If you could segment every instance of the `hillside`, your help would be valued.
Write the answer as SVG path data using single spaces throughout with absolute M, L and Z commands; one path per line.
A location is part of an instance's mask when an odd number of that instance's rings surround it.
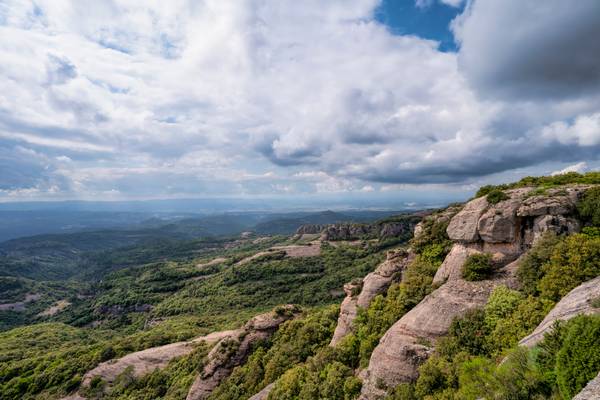
M 56 290 L 69 305 L 53 300 L 56 313 L 37 316 L 29 324 L 0 334 L 0 398 L 49 399 L 269 399 L 439 400 L 444 399 L 556 399 L 587 398 L 596 390 L 594 380 L 600 369 L 600 173 L 526 179 L 514 184 L 483 188 L 473 200 L 431 212 L 387 218 L 371 224 L 306 224 L 292 237 L 239 237 L 210 243 L 204 252 L 128 266 L 85 288 L 77 286 Z M 42 300 L 21 291 L 24 310 Z M 18 292 L 17 283 L 7 281 L 6 287 Z

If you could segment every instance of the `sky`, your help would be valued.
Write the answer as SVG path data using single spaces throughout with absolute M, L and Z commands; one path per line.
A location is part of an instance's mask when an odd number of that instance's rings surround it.
M 600 2 L 596 0 L 307 0 L 101 0 L 90 2 L 59 0 L 0 0 L 0 201 L 77 199 L 102 200 L 213 197 L 283 196 L 291 199 L 306 196 L 406 196 L 467 195 L 483 184 L 517 180 L 524 176 L 599 169 L 600 159 Z

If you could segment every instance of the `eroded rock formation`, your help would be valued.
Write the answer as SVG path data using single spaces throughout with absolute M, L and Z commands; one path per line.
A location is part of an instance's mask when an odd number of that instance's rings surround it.
M 376 270 L 370 273 L 361 281 L 355 281 L 344 285 L 344 289 L 346 296 L 341 305 L 340 312 L 337 325 L 330 345 L 335 346 L 347 335 L 351 332 L 359 307 L 365 308 L 369 306 L 374 297 L 386 291 L 398 274 L 400 274 L 410 263 L 415 256 L 409 251 L 398 249 L 387 252 L 387 259 L 377 267 Z
M 254 345 L 270 337 L 282 323 L 294 317 L 299 311 L 295 306 L 287 305 L 272 312 L 260 315 L 253 318 L 234 334 L 219 341 L 207 356 L 207 360 L 202 371 L 197 377 L 187 395 L 187 400 L 201 400 L 207 398 L 220 383 L 231 374 L 233 368 L 245 362 Z

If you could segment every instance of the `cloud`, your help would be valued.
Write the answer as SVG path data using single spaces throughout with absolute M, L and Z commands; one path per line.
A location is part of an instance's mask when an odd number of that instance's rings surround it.
M 500 0 L 480 1 L 476 0 L 471 2 L 466 12 L 454 25 L 454 32 L 460 44 L 460 63 L 466 76 L 479 93 L 487 97 L 503 97 L 509 99 L 532 99 L 580 97 L 586 93 L 596 93 L 600 87 L 600 43 L 597 39 L 600 35 L 600 2 L 593 0 L 582 0 L 575 3 L 558 0 L 537 1 L 527 0 Z
M 571 172 L 576 172 L 581 173 L 585 172 L 588 168 L 588 166 L 586 162 L 581 162 L 574 164 L 566 167 L 566 168 L 556 171 L 552 172 L 551 175 L 559 175 Z
M 459 53 L 441 53 L 436 42 L 413 36 L 396 35 L 373 18 L 379 0 L 283 1 L 278 2 L 221 0 L 156 2 L 128 1 L 82 3 L 64 0 L 15 1 L 0 6 L 0 151 L 1 188 L 13 191 L 35 189 L 30 195 L 73 196 L 171 196 L 227 194 L 341 192 L 431 184 L 462 185 L 496 174 L 549 161 L 558 164 L 597 160 L 600 151 L 597 67 L 597 3 L 586 0 L 572 4 L 508 0 L 472 1 L 453 26 L 462 46 Z M 17 146 L 35 153 L 28 161 L 10 154 Z M 460 6 L 459 0 L 443 0 L 446 5 Z

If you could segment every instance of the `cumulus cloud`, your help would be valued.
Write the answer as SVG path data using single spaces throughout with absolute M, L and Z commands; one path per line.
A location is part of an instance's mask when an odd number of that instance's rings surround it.
M 461 45 L 459 53 L 440 52 L 436 42 L 413 36 L 395 35 L 374 18 L 378 0 L 278 1 L 207 0 L 79 2 L 64 0 L 8 0 L 0 8 L 0 150 L 1 188 L 17 194 L 19 189 L 73 196 L 107 194 L 140 196 L 364 191 L 394 188 L 401 184 L 459 184 L 492 174 L 549 161 L 568 162 L 597 159 L 600 149 L 598 75 L 598 2 L 586 0 L 573 4 L 510 0 L 472 1 L 453 26 Z M 27 161 L 11 155 L 12 148 L 26 149 L 34 154 Z M 446 4 L 459 7 L 461 0 L 442 0 Z

